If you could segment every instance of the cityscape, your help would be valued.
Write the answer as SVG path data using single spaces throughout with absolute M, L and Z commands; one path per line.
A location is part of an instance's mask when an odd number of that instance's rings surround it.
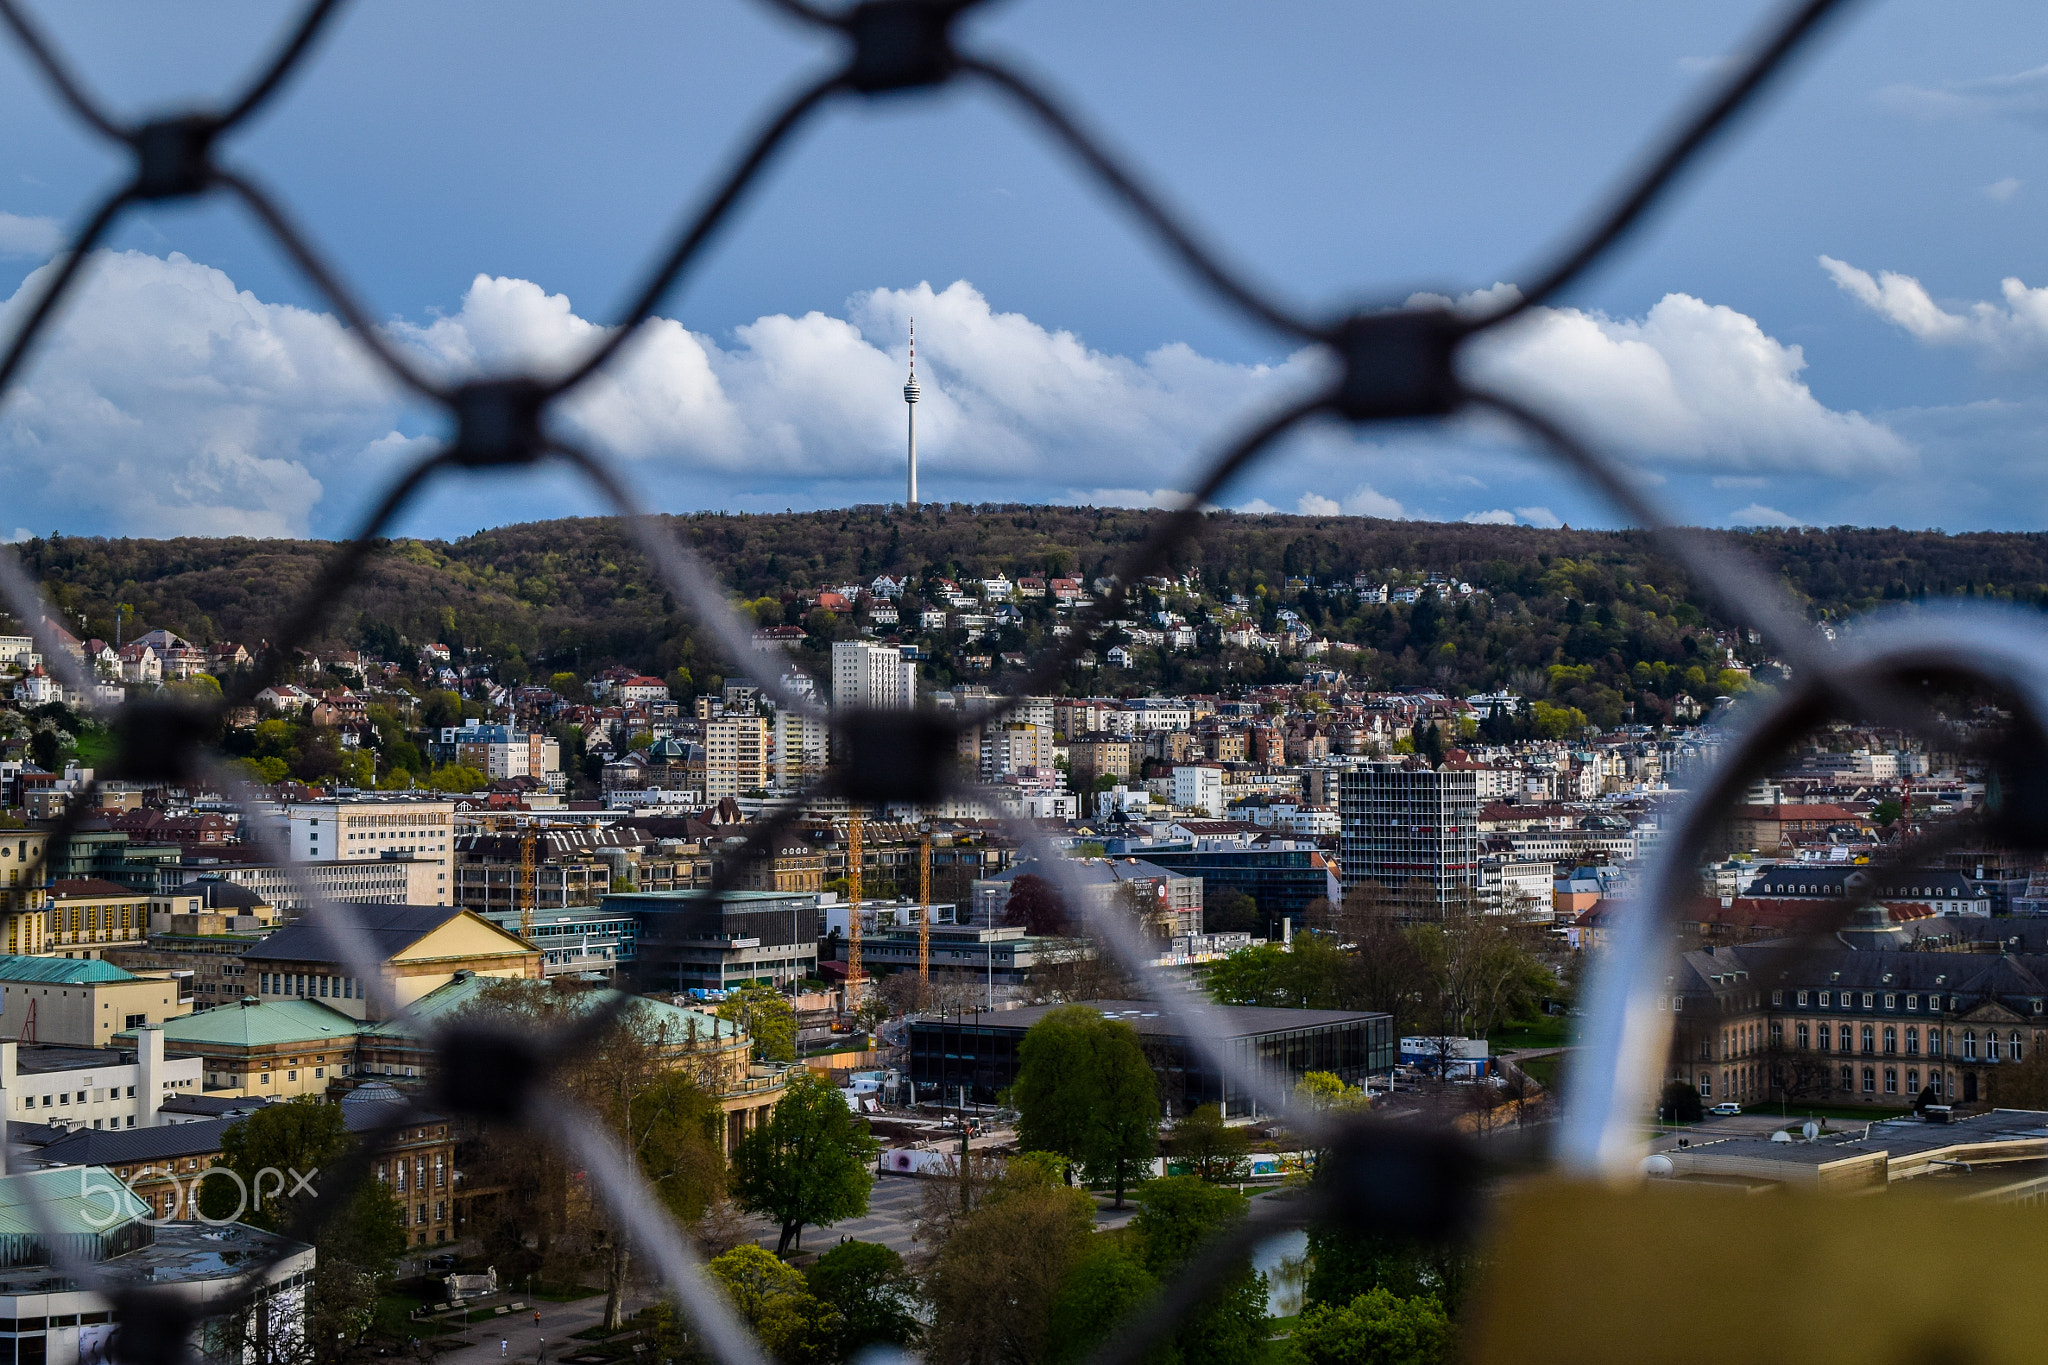
M 116 640 L 79 636 L 52 616 L 0 641 L 6 674 L 0 1088 L 9 1107 L 10 1183 L 76 1177 L 113 1194 L 135 1230 L 105 1262 L 216 1293 L 190 1248 L 220 1225 L 269 1252 L 266 1292 L 207 1328 L 214 1349 L 284 1333 L 313 1354 L 540 1342 L 564 1312 L 592 1342 L 693 1349 L 573 1167 L 448 1104 L 439 1031 L 467 1021 L 608 1019 L 603 1037 L 556 1080 L 637 1148 L 659 1195 L 782 1358 L 820 1359 L 882 1341 L 939 1360 L 977 1360 L 991 1331 L 1084 1342 L 1103 1329 L 1102 1286 L 1167 1269 L 1154 1240 L 1227 1224 L 1314 1176 L 1318 1139 L 1270 1098 L 1503 1142 L 1556 1124 L 1589 972 L 1643 901 L 1689 790 L 1722 759 L 1746 703 L 1786 683 L 1788 666 L 1694 611 L 1663 664 L 1616 671 L 1588 612 L 1578 641 L 1600 664 L 1500 665 L 1484 690 L 1378 686 L 1349 670 L 1399 662 L 1309 624 L 1369 615 L 1413 638 L 1432 616 L 1491 618 L 1505 591 L 1441 573 L 1260 574 L 1248 594 L 1188 575 L 1140 584 L 1155 609 L 1098 658 L 1076 655 L 1056 692 L 1005 695 L 1002 664 L 970 662 L 1026 630 L 1050 640 L 1122 585 L 992 565 L 958 577 L 927 570 L 761 595 L 748 656 L 715 680 L 591 660 L 580 674 L 499 647 L 405 640 L 367 617 L 357 639 L 278 660 L 266 641 L 203 640 L 112 608 Z M 2031 1202 L 2048 1133 L 2048 867 L 2024 848 L 1973 836 L 2000 777 L 1967 732 L 2001 723 L 1980 710 L 1945 750 L 1899 730 L 1838 722 L 1785 749 L 1730 809 L 1672 920 L 1672 968 L 1656 998 L 1673 1023 L 1649 1161 L 1665 1179 L 1766 1189 L 1958 1186 L 1948 1197 Z M 1455 1341 L 1471 1252 L 1358 1278 L 1328 1230 L 1272 1242 L 1198 1328 L 1250 1359 L 1313 1322 L 1335 1352 L 1396 1322 Z M 850 716 L 945 717 L 952 789 L 924 802 L 856 800 L 827 786 Z M 114 777 L 108 704 L 237 696 L 220 714 L 216 782 Z M 995 1322 L 985 1297 L 1045 1272 L 970 1249 L 1012 1236 L 1074 1237 L 1066 1287 Z M 292 1178 L 358 1154 L 366 1174 L 337 1223 L 291 1241 Z M 39 1311 L 46 1359 L 90 1356 L 104 1311 L 15 1306 L 18 1343 Z M 1178 654 L 1244 686 L 1171 694 L 1132 684 Z M 324 905 L 345 905 L 370 954 L 353 955 L 320 921 Z M 109 605 L 49 583 L 89 627 Z M 1541 614 L 1579 616 L 1569 586 Z
M 0 1365 L 1602 1365 L 1610 1361 L 2035 1361 L 2040 1332 L 1989 1269 L 2032 1263 L 2048 1178 L 2048 545 L 2040 517 L 2048 209 L 2038 178 L 2048 12 L 2000 1 L 1936 21 L 1908 4 L 1295 6 L 754 0 L 731 6 L 137 5 L 0 3 L 8 148 L 0 243 Z

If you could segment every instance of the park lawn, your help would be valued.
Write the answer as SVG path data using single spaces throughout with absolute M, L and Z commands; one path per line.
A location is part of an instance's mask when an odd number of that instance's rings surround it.
M 117 741 L 111 729 L 98 726 L 87 726 L 82 733 L 75 738 L 72 758 L 79 766 L 97 769 L 106 767 L 115 756 Z
M 525 1294 L 523 1285 L 505 1285 L 506 1292 L 516 1292 L 535 1301 L 558 1303 L 573 1302 L 605 1293 L 601 1287 L 539 1283 L 533 1286 L 530 1296 Z
M 413 1320 L 407 1315 L 422 1306 L 424 1301 L 416 1296 L 400 1294 L 387 1294 L 379 1297 L 373 1310 L 371 1334 L 401 1340 L 442 1336 L 459 1330 L 458 1326 L 449 1322 Z
M 1495 1029 L 1487 1038 L 1493 1052 L 1540 1048 L 1564 1047 L 1570 1044 L 1570 1020 L 1565 1016 L 1546 1016 L 1534 1020 L 1518 1022 Z
M 1560 1086 L 1565 1058 L 1561 1055 L 1528 1059 L 1516 1065 L 1547 1092 L 1556 1092 Z

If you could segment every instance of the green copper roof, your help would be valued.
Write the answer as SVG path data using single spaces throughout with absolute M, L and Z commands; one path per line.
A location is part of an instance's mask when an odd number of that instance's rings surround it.
M 0 1237 L 43 1237 L 47 1228 L 61 1235 L 99 1237 L 124 1222 L 151 1215 L 151 1206 L 129 1191 L 111 1171 L 94 1167 L 76 1167 L 0 1177 Z
M 55 958 L 34 956 L 0 955 L 0 981 L 58 984 L 89 984 L 131 981 L 141 979 L 133 973 L 101 960 Z
M 242 1046 L 315 1042 L 352 1037 L 362 1026 L 355 1020 L 315 1000 L 293 999 L 261 1002 L 229 1004 L 169 1020 L 160 1025 L 168 1050 L 196 1044 Z M 131 1030 L 115 1036 L 116 1045 L 134 1046 L 135 1032 Z

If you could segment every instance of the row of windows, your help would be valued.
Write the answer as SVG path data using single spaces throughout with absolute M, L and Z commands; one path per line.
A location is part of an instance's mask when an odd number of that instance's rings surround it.
M 1917 993 L 1882 992 L 1839 990 L 1798 990 L 1793 993 L 1796 1007 L 1874 1010 L 1881 1007 L 1885 1011 L 1899 1011 L 1902 998 L 1905 1013 L 1921 1011 L 1923 996 Z M 1925 995 L 1925 1009 L 1929 1012 L 1941 1012 L 1943 997 L 1939 992 Z M 2030 1000 L 2031 1012 L 2037 1014 L 2048 1012 L 2048 1002 L 2041 998 Z M 1783 1007 L 1785 991 L 1775 990 L 1771 992 L 1772 1007 Z M 1956 1010 L 1963 1008 L 1960 997 L 1949 1000 L 1949 1009 Z
M 300 973 L 283 973 L 261 972 L 259 976 L 259 994 L 331 998 L 361 998 L 361 989 L 357 979 Z
M 1823 1021 L 1810 1032 L 1807 1020 L 1795 1024 L 1794 1038 L 1797 1049 L 1855 1051 L 1858 1038 L 1854 1026 L 1844 1023 L 1838 1029 Z M 2023 1061 L 2025 1045 L 2020 1031 L 2010 1031 L 2002 1040 L 1996 1030 L 1986 1030 L 1982 1037 L 1983 1059 Z M 1900 1029 L 1886 1024 L 1880 1037 L 1874 1025 L 1860 1026 L 1861 1052 L 1868 1054 L 1882 1050 L 1886 1055 L 1900 1052 Z M 1964 1060 L 1978 1060 L 1980 1038 L 1976 1029 L 1964 1029 L 1958 1040 L 1951 1036 L 1950 1041 Z M 1944 1049 L 1944 1031 L 1931 1027 L 1926 1030 L 1926 1053 L 1931 1056 L 1941 1056 Z M 1904 1031 L 1904 1054 L 1917 1055 L 1921 1050 L 1921 1029 L 1909 1025 Z M 1771 1025 L 1774 1044 L 1782 1042 L 1782 1024 L 1775 1022 Z
M 1852 1092 L 1857 1089 L 1858 1077 L 1857 1068 L 1842 1064 L 1837 1075 L 1837 1089 Z M 1873 1066 L 1863 1066 L 1860 1073 L 1861 1091 L 1866 1094 L 1878 1093 L 1879 1069 Z M 1883 1094 L 1901 1094 L 1900 1070 L 1896 1067 L 1885 1067 L 1882 1074 Z M 1921 1071 L 1917 1068 L 1907 1068 L 1904 1074 L 1904 1093 L 1917 1095 L 1921 1088 Z M 1712 1073 L 1702 1071 L 1699 1075 L 1697 1088 L 1702 1099 L 1712 1099 L 1714 1089 Z M 1928 1083 L 1938 1097 L 1944 1092 L 1944 1074 L 1938 1070 L 1929 1070 Z M 1738 1087 L 1732 1084 L 1728 1087 L 1732 1095 Z M 1740 1076 L 1730 1078 L 1731 1082 Z

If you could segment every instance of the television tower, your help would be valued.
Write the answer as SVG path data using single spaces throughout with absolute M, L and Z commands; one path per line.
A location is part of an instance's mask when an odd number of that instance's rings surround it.
M 917 453 L 915 431 L 915 407 L 920 397 L 920 389 L 915 376 L 914 317 L 910 322 L 909 359 L 910 363 L 909 376 L 903 390 L 908 416 L 908 472 L 906 508 L 914 510 L 918 505 L 917 470 Z

